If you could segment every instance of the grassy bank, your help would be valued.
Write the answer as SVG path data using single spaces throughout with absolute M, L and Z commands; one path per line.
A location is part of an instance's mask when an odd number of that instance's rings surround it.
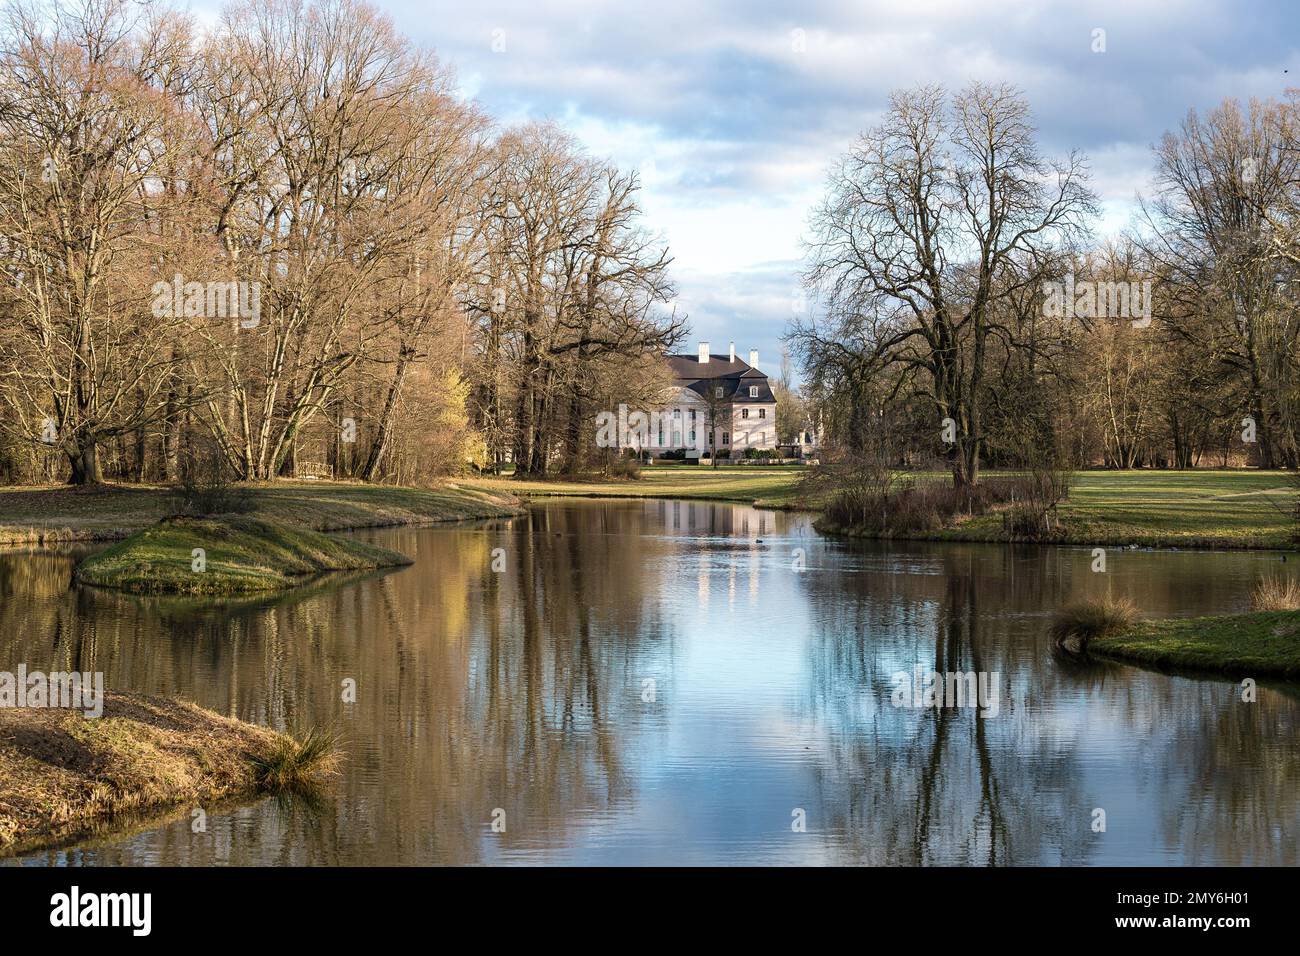
M 507 516 L 518 513 L 518 503 L 507 493 L 451 483 L 435 488 L 410 488 L 357 483 L 289 480 L 248 486 L 247 493 L 259 518 L 297 523 L 314 530 L 325 531 Z M 0 545 L 38 545 L 77 540 L 116 540 L 155 523 L 175 510 L 173 490 L 159 486 L 104 485 L 96 488 L 42 487 L 0 487 Z
M 1074 475 L 1070 496 L 1058 509 L 1063 532 L 1052 540 L 1063 544 L 1201 548 L 1290 548 L 1293 524 L 1292 511 L 1296 495 L 1286 471 L 1085 471 Z M 927 540 L 947 540 L 997 542 L 1013 540 L 1005 531 L 1000 510 L 959 521 L 956 525 L 921 537 Z M 853 529 L 826 527 L 827 532 L 853 535 Z
M 730 466 L 714 468 L 691 466 L 655 466 L 642 469 L 640 480 L 555 479 L 519 481 L 509 477 L 464 479 L 433 490 L 332 482 L 284 481 L 250 487 L 259 517 L 296 522 L 321 531 L 517 514 L 516 497 L 572 496 L 632 498 L 676 498 L 741 502 L 772 508 L 816 510 L 819 502 L 807 498 L 798 487 L 805 470 L 797 466 Z M 1205 471 L 1086 471 L 1075 474 L 1070 497 L 1060 505 L 1061 543 L 1163 547 L 1290 548 L 1294 492 L 1287 473 L 1279 471 Z M 72 539 L 116 539 L 151 524 L 171 511 L 171 491 L 160 487 L 108 486 L 98 490 L 59 488 L 0 488 L 0 544 L 44 543 Z M 1000 511 L 974 517 L 924 537 L 929 539 L 997 542 L 1008 541 Z M 946 475 L 917 475 L 918 480 L 947 481 Z M 852 529 L 827 528 L 834 533 L 852 533 Z
M 292 788 L 331 770 L 338 757 L 333 742 L 321 747 L 320 737 L 300 742 L 272 730 L 229 719 L 189 703 L 140 695 L 108 694 L 102 718 L 90 720 L 75 711 L 48 709 L 0 709 L 0 854 L 8 855 L 92 834 L 120 822 L 182 806 L 197 808 L 227 799 Z
M 1120 634 L 1096 639 L 1089 644 L 1089 653 L 1106 658 L 1158 668 L 1216 673 L 1237 677 L 1265 677 L 1300 680 L 1300 612 L 1258 612 L 1227 616 L 1139 622 Z
M 355 571 L 411 564 L 409 557 L 347 537 L 335 537 L 292 523 L 271 522 L 249 516 L 224 516 L 220 518 L 173 517 L 138 532 L 81 562 L 75 573 L 77 582 L 141 593 L 202 594 L 232 594 L 278 590 L 300 584 L 312 576 L 331 571 Z M 202 550 L 202 568 L 195 568 L 195 548 Z
M 604 480 L 594 479 L 570 479 L 518 480 L 511 478 L 477 478 L 464 484 L 494 494 L 515 494 L 533 497 L 566 496 L 632 498 L 675 498 L 740 502 L 773 508 L 805 508 L 810 506 L 798 493 L 798 484 L 805 471 L 802 466 L 722 466 L 716 467 L 657 465 L 642 468 L 639 479 Z

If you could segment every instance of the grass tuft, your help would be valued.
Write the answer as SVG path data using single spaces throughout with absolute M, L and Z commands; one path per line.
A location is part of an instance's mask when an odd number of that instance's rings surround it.
M 1075 602 L 1060 609 L 1053 618 L 1050 631 L 1054 647 L 1058 650 L 1074 653 L 1085 653 L 1091 641 L 1123 633 L 1133 626 L 1137 618 L 1137 609 L 1127 598 L 1106 598 Z
M 1300 610 L 1300 581 L 1281 575 L 1268 575 L 1257 582 L 1252 593 L 1252 607 L 1254 611 L 1275 612 Z
M 282 793 L 310 789 L 319 782 L 319 778 L 336 773 L 341 757 L 341 732 L 332 728 L 314 727 L 299 735 L 281 735 L 267 751 L 252 758 L 254 778 L 258 788 L 271 793 Z

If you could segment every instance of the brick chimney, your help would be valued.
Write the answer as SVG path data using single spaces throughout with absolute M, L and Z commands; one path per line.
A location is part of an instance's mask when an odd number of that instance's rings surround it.
M 698 349 L 698 362 L 701 364 L 707 364 L 709 360 L 710 345 L 707 341 L 699 343 Z
M 749 365 L 752 367 L 757 368 L 759 359 L 757 349 L 751 349 L 749 353 Z

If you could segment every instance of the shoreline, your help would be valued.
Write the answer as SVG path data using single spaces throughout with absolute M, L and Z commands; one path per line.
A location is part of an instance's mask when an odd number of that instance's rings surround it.
M 1274 679 L 1290 682 L 1300 682 L 1300 611 L 1257 611 L 1237 614 L 1141 621 L 1122 633 L 1090 641 L 1087 654 L 1124 664 L 1197 675 L 1230 678 Z
M 254 484 L 242 489 L 256 503 L 252 514 L 269 520 L 294 522 L 316 532 L 352 531 L 373 528 L 406 527 L 517 516 L 523 513 L 519 496 L 463 487 L 455 482 L 428 488 L 287 479 L 275 482 Z M 76 544 L 121 541 L 171 515 L 174 489 L 164 486 L 109 485 L 77 489 L 66 486 L 26 486 L 0 489 L 0 549 L 45 548 Z M 23 520 L 30 513 L 34 520 Z
M 1169 537 L 1159 535 L 1135 536 L 1130 533 L 1117 533 L 1113 536 L 1066 535 L 1045 540 L 1012 536 L 989 532 L 967 532 L 958 527 L 922 534 L 897 535 L 855 531 L 825 524 L 819 520 L 815 525 L 816 531 L 829 537 L 860 540 L 923 542 L 936 543 L 968 543 L 1076 547 L 1092 547 L 1170 551 L 1216 551 L 1293 552 L 1297 550 L 1296 545 L 1273 539 L 1235 538 L 1227 536 Z
M 184 700 L 131 693 L 110 693 L 105 696 L 103 717 L 88 719 L 79 710 L 0 708 L 0 859 L 77 842 L 115 830 L 118 823 L 143 829 L 186 808 L 206 810 L 219 804 L 271 795 L 281 790 L 263 777 L 259 767 L 305 750 L 289 736 L 266 727 L 223 716 Z M 301 786 L 313 775 L 329 773 L 338 755 L 332 752 L 294 767 Z
M 256 504 L 255 515 L 295 521 L 320 532 L 437 525 L 449 522 L 519 516 L 528 503 L 549 498 L 585 498 L 595 500 L 674 500 L 742 504 L 763 510 L 816 515 L 822 509 L 800 493 L 799 476 L 792 468 L 695 469 L 657 466 L 645 469 L 640 480 L 462 478 L 429 488 L 286 479 L 246 487 Z M 1000 510 L 971 517 L 954 526 L 930 532 L 895 535 L 860 532 L 816 519 L 814 529 L 829 537 L 885 541 L 941 542 L 1198 551 L 1295 551 L 1289 519 L 1248 513 L 1248 499 L 1266 494 L 1281 478 L 1267 473 L 1207 471 L 1203 473 L 1149 472 L 1082 472 L 1076 496 L 1060 518 L 1074 529 L 1046 540 L 1010 536 L 1003 530 Z M 95 490 L 54 487 L 0 489 L 0 549 L 118 541 L 164 518 L 172 490 L 161 486 L 107 485 Z M 1180 483 L 1198 481 L 1202 490 L 1194 494 Z M 23 521 L 24 508 L 35 520 Z

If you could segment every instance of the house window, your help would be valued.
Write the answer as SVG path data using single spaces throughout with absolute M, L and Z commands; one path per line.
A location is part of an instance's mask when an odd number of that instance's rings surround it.
M 722 398 L 724 394 L 724 387 L 715 387 L 715 397 Z
M 766 417 L 766 409 L 759 409 L 759 418 L 762 418 L 761 419 Z
M 730 439 L 729 433 L 723 431 L 722 436 L 722 444 L 725 445 L 729 444 L 729 437 Z
M 689 434 L 689 439 L 692 444 L 696 441 L 696 433 L 693 429 Z
M 692 408 L 689 412 L 689 416 L 691 421 L 695 421 L 696 417 L 696 410 Z
M 680 420 L 681 416 L 681 409 L 673 409 L 673 418 L 679 420 Z
M 749 418 L 749 409 L 745 408 L 746 409 L 742 409 L 742 418 Z
M 759 395 L 759 386 L 749 386 L 749 396 L 752 398 L 757 398 Z

